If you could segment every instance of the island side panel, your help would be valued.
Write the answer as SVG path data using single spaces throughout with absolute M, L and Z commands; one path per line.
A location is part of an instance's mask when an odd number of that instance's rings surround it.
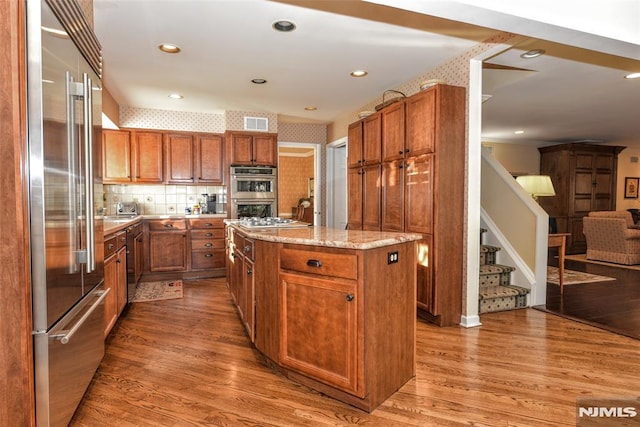
M 279 349 L 280 345 L 278 291 L 279 271 L 279 250 L 282 244 L 270 242 L 255 240 L 255 271 L 259 274 L 255 274 L 255 346 L 267 357 L 277 364 L 279 363 Z
M 375 408 L 415 376 L 415 359 L 416 306 L 415 302 L 417 250 L 415 242 L 408 242 L 390 246 L 364 251 L 365 314 L 365 373 L 377 372 L 376 375 L 365 374 L 370 396 L 371 406 Z M 397 262 L 389 263 L 389 259 L 397 251 Z

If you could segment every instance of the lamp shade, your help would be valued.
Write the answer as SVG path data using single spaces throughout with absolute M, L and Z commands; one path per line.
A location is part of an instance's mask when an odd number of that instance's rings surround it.
M 534 199 L 541 196 L 554 196 L 556 195 L 550 176 L 546 175 L 524 175 L 516 178 L 516 180 Z

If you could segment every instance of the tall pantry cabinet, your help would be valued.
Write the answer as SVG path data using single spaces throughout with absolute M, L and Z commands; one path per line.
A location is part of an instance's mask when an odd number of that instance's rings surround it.
M 421 316 L 441 326 L 459 324 L 462 304 L 465 150 L 465 114 L 466 96 L 464 88 L 445 85 L 437 85 L 393 104 L 366 118 L 352 124 L 349 128 L 348 170 L 349 210 L 348 229 L 358 229 L 420 233 L 425 237 L 419 242 L 417 298 L 418 311 Z M 364 152 L 379 153 L 377 162 L 364 156 Z M 379 132 L 379 139 L 366 133 Z M 379 144 L 379 148 L 365 147 L 367 143 L 372 145 Z M 365 126 L 379 121 L 379 127 Z M 364 215 L 370 216 L 365 226 Z

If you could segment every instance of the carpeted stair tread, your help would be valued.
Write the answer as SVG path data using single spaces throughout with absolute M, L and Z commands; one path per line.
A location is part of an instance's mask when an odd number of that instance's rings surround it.
M 502 297 L 517 296 L 526 295 L 530 292 L 528 289 L 512 285 L 496 285 L 492 286 L 488 286 L 480 289 L 479 295 L 481 300 L 486 299 Z
M 515 267 L 502 265 L 498 264 L 488 264 L 486 265 L 479 265 L 479 271 L 480 275 L 499 274 L 511 273 L 511 272 L 516 270 Z
M 499 247 L 488 245 L 483 245 L 485 244 L 481 245 L 480 250 L 481 253 L 492 252 L 497 252 L 501 250 L 501 247 Z

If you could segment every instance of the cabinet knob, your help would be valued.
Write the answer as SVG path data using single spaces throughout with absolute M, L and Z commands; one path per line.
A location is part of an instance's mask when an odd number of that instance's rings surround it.
M 116 261 L 117 264 L 121 263 L 121 261 L 122 260 L 118 259 Z
M 404 154 L 404 151 L 400 150 L 402 151 L 399 151 L 400 156 L 401 155 Z
M 354 297 L 354 295 L 352 294 L 347 294 L 345 298 L 347 302 L 349 302 L 353 301 Z
M 244 252 L 247 253 L 251 251 L 251 246 L 248 245 L 244 247 Z
M 251 275 L 252 273 L 252 269 L 248 268 L 250 269 L 247 269 L 247 275 Z
M 108 249 L 110 250 L 114 248 L 114 245 L 112 244 L 108 244 Z
M 404 151 L 404 153 L 409 153 L 410 151 L 409 147 L 408 149 L 407 147 Z

